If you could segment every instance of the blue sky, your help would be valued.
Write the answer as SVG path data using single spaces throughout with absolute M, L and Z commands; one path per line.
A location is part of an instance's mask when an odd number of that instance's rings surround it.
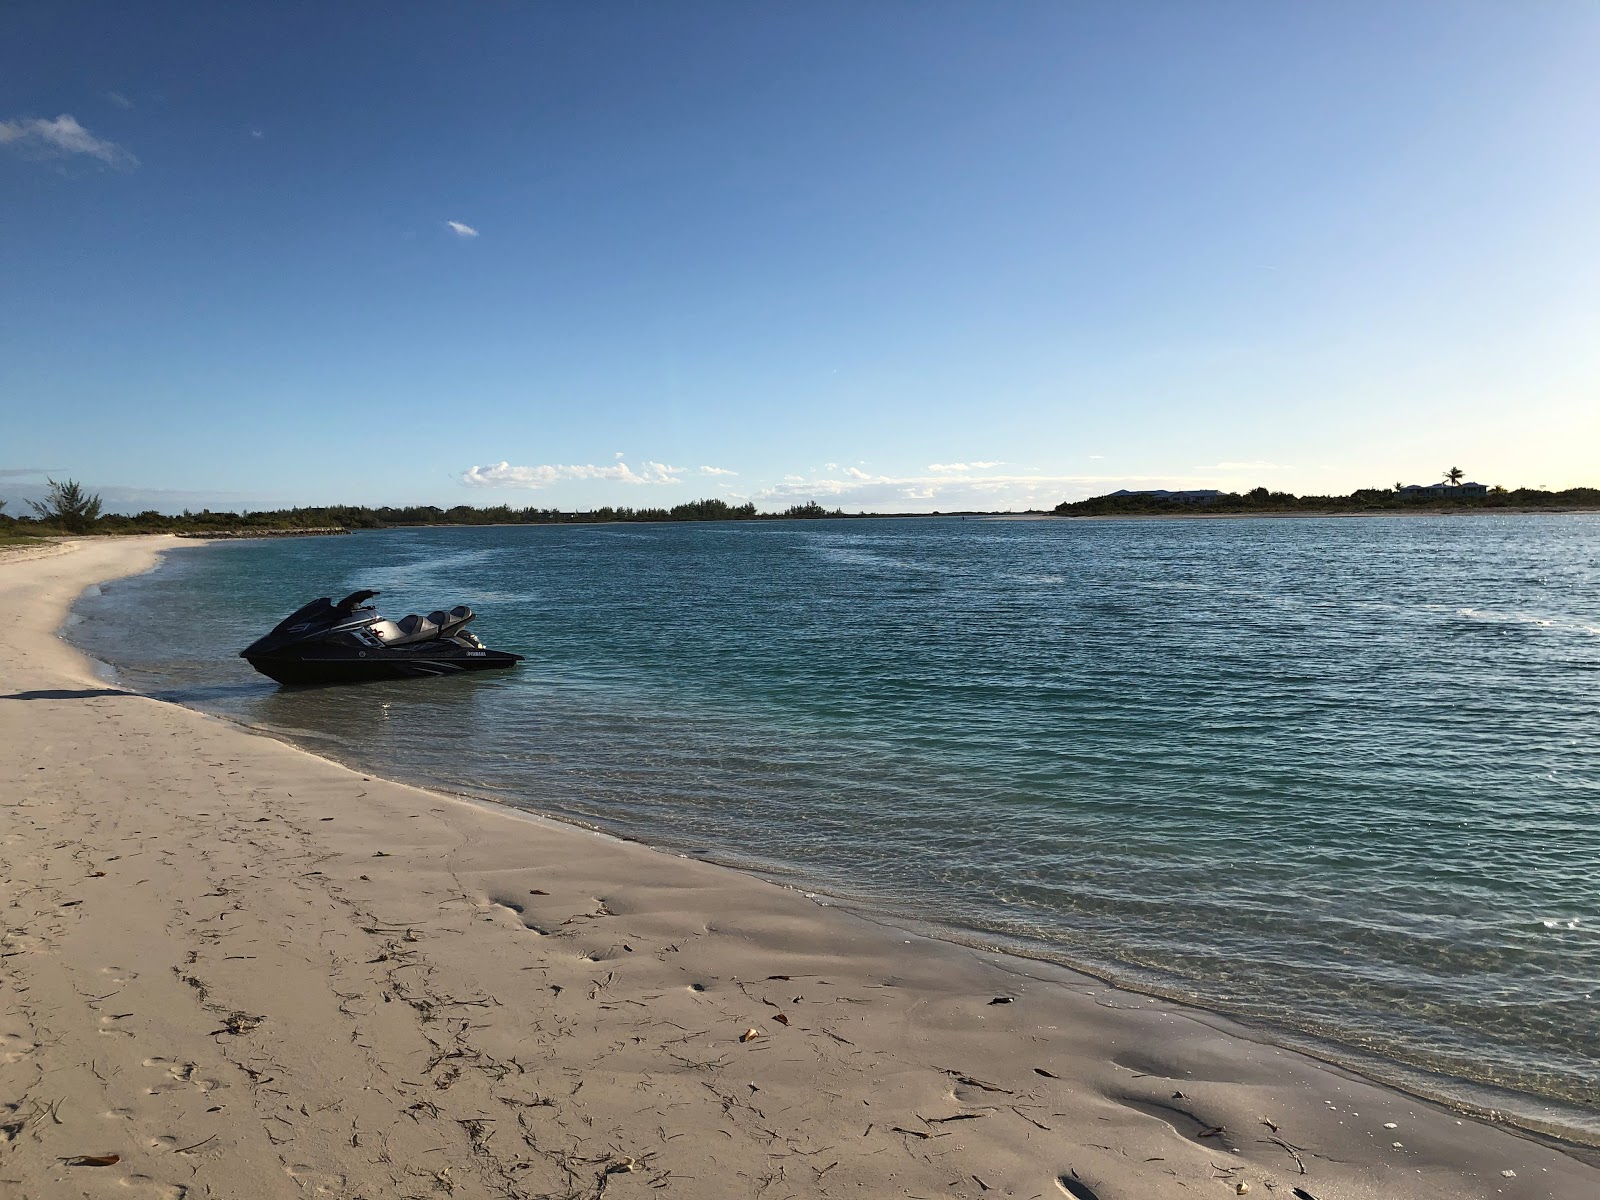
M 6 4 L 0 29 L 0 498 L 26 496 L 48 472 L 88 481 L 121 507 L 267 507 L 285 503 L 668 504 L 705 495 L 887 511 L 1040 506 L 1127 486 L 1258 486 L 1312 492 L 1433 479 L 1452 464 L 1491 484 L 1600 485 L 1600 68 L 1600 6 L 1580 0 L 1327 3 L 573 3 L 520 5 Z

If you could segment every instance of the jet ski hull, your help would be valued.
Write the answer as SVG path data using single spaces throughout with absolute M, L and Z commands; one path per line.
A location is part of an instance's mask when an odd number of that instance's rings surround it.
M 522 660 L 522 656 L 493 650 L 441 649 L 424 645 L 419 647 L 351 651 L 329 646 L 336 653 L 319 654 L 314 646 L 295 656 L 246 656 L 247 660 L 257 671 L 282 684 L 339 684 L 391 679 L 452 675 L 466 672 L 510 668 Z
M 326 596 L 303 606 L 240 653 L 258 672 L 284 684 L 334 684 L 447 675 L 512 667 L 523 659 L 521 655 L 488 649 L 465 627 L 475 614 L 464 605 L 425 617 L 411 615 L 398 622 L 386 621 L 366 603 L 378 593 L 362 589 L 334 605 Z

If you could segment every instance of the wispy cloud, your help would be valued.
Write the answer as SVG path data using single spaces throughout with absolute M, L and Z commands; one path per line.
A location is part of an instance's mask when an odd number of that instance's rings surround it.
M 680 483 L 686 468 L 647 460 L 636 470 L 623 461 L 605 465 L 584 464 L 515 466 L 506 461 L 486 466 L 473 466 L 461 475 L 462 482 L 472 487 L 538 489 L 566 480 L 608 480 L 637 485 L 660 485 Z
M 946 473 L 911 476 L 874 475 L 849 467 L 838 477 L 809 478 L 787 474 L 782 483 L 756 491 L 751 499 L 770 508 L 813 500 L 831 507 L 883 512 L 1030 509 L 1048 509 L 1065 500 L 1074 500 L 1123 488 L 1201 486 L 1196 481 L 1165 476 L 1137 476 L 1014 474 L 978 476 Z
M 0 478 L 23 478 L 33 476 L 46 476 L 61 473 L 63 469 L 57 468 L 22 468 L 0 468 Z
M 926 469 L 932 472 L 947 473 L 962 473 L 977 470 L 987 470 L 1006 465 L 1000 461 L 974 461 L 967 462 L 944 464 L 929 464 Z
M 698 469 L 702 475 L 713 476 L 735 476 L 739 473 L 732 470 L 707 465 L 703 465 Z
M 69 114 L 63 114 L 54 119 L 34 118 L 17 118 L 0 122 L 0 146 L 9 146 L 19 151 L 46 157 L 89 156 L 109 166 L 130 169 L 139 165 L 139 160 L 132 154 L 114 143 L 94 136 Z
M 134 102 L 119 92 L 115 91 L 108 91 L 105 95 L 108 100 L 117 107 L 125 110 L 129 110 L 135 107 Z
M 464 223 L 453 220 L 446 220 L 445 225 L 460 238 L 476 238 L 480 235 L 477 229 Z
M 1263 461 L 1229 461 L 1216 463 L 1213 467 L 1199 469 L 1240 470 L 1280 470 L 1286 468 L 1277 464 Z

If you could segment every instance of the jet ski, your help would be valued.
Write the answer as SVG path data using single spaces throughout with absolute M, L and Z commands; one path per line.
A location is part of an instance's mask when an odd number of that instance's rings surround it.
M 435 676 L 515 666 L 524 656 L 487 649 L 466 627 L 476 614 L 465 605 L 420 616 L 412 613 L 398 621 L 385 620 L 368 602 L 379 593 L 362 589 L 335 604 L 328 598 L 315 599 L 283 620 L 274 629 L 239 653 L 258 671 L 282 684 L 327 684 L 422 676 Z

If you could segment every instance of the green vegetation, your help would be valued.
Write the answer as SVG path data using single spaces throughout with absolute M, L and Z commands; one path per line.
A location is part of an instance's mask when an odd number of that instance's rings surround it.
M 76 481 L 68 480 L 61 484 L 49 478 L 47 495 L 45 501 L 29 501 L 30 506 L 41 520 L 58 526 L 73 534 L 90 531 L 101 512 L 102 506 L 99 494 L 90 494 Z
M 780 514 L 760 513 L 752 502 L 733 506 L 720 499 L 703 499 L 665 508 L 604 507 L 590 512 L 566 512 L 556 509 L 458 506 L 444 510 L 435 506 L 381 507 L 335 506 L 252 512 L 188 511 L 173 516 L 150 510 L 135 515 L 101 514 L 100 496 L 90 494 L 74 480 L 59 484 L 51 480 L 45 501 L 30 503 L 37 516 L 14 518 L 7 515 L 0 501 L 0 538 L 8 540 L 63 533 L 135 534 L 156 532 L 210 534 L 308 530 L 372 529 L 402 526 L 536 524 L 584 524 L 618 522 L 686 522 L 837 518 L 848 516 L 841 510 L 827 510 L 815 502 L 792 506 Z
M 1183 501 L 1160 496 L 1135 494 L 1095 497 L 1081 501 L 1063 503 L 1054 510 L 1058 515 L 1087 516 L 1259 513 L 1394 512 L 1600 508 L 1600 488 L 1575 488 L 1557 492 L 1523 488 L 1508 490 L 1502 487 L 1491 488 L 1487 495 L 1402 494 L 1396 489 L 1379 488 L 1361 489 L 1345 496 L 1299 496 L 1258 487 L 1246 493 L 1224 493 L 1205 501 Z

